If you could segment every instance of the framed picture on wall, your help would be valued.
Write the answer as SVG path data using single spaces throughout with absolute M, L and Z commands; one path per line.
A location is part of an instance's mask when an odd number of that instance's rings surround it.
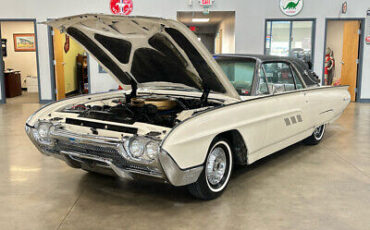
M 15 51 L 18 52 L 32 51 L 36 51 L 35 40 L 35 34 L 30 33 L 28 34 L 13 34 L 14 46 Z

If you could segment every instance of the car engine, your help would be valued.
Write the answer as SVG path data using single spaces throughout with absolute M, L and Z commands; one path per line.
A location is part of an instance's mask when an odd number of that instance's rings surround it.
M 162 96 L 141 96 L 130 99 L 127 103 L 125 98 L 115 98 L 81 104 L 73 105 L 63 109 L 62 112 L 73 113 L 79 113 L 78 117 L 107 121 L 129 124 L 132 124 L 136 122 L 141 122 L 168 127 L 172 127 L 185 118 L 180 114 L 186 111 L 186 114 L 194 114 L 222 104 L 221 102 L 207 102 L 206 104 L 197 98 L 182 98 Z

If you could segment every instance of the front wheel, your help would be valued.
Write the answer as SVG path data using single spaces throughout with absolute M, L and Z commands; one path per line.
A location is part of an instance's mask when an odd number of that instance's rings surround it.
M 322 125 L 322 126 L 317 127 L 314 131 L 312 135 L 304 140 L 305 143 L 311 145 L 315 145 L 319 143 L 323 138 L 325 131 L 326 125 Z
M 212 143 L 205 163 L 203 171 L 196 182 L 192 184 L 188 185 L 188 189 L 191 194 L 199 199 L 208 200 L 214 199 L 221 195 L 227 186 L 231 175 L 233 162 L 231 147 L 227 139 L 221 138 L 216 138 Z

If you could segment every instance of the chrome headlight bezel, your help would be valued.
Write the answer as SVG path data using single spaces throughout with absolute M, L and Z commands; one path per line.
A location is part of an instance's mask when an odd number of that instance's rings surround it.
M 157 158 L 160 152 L 159 142 L 157 141 L 150 140 L 145 146 L 145 153 L 149 159 L 153 160 Z
M 50 132 L 52 132 L 54 128 L 55 128 L 51 122 L 45 121 L 40 121 L 36 123 L 32 131 L 34 138 L 39 144 L 49 146 L 54 146 L 54 142 L 50 137 Z
M 124 147 L 130 159 L 131 160 L 142 163 L 150 164 L 158 160 L 158 158 L 160 151 L 160 141 L 155 139 L 142 136 L 133 136 L 124 140 Z M 133 144 L 140 144 L 140 148 L 139 152 L 133 152 L 132 147 Z M 148 146 L 149 145 L 153 145 L 158 147 L 156 148 L 152 146 Z
M 136 138 L 132 138 L 129 140 L 128 147 L 128 151 L 131 157 L 136 158 L 141 158 L 144 154 L 145 147 L 142 139 Z

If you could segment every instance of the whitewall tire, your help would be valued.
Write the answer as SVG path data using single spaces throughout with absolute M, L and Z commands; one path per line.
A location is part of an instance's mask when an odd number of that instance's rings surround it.
M 229 143 L 227 139 L 221 138 L 216 138 L 212 143 L 210 148 L 205 162 L 203 171 L 196 182 L 192 184 L 188 185 L 188 189 L 191 194 L 196 197 L 205 200 L 209 200 L 214 199 L 221 195 L 226 188 L 230 179 L 232 171 L 233 162 L 232 151 Z
M 326 126 L 325 124 L 318 127 L 316 127 L 312 135 L 304 140 L 305 143 L 311 145 L 315 145 L 319 143 L 323 138 L 325 132 Z

